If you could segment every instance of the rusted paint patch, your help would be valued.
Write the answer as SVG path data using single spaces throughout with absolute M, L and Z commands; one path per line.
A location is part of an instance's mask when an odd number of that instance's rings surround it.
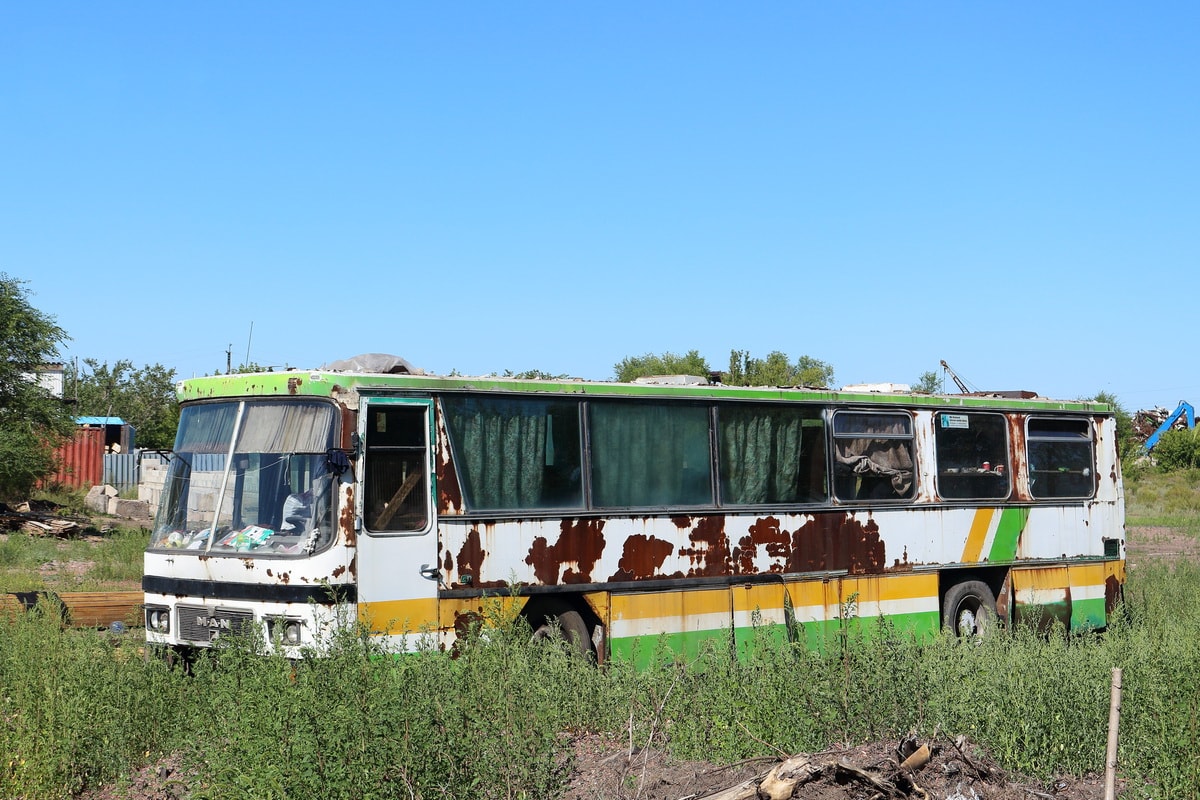
M 1026 416 L 1022 414 L 1007 414 L 1006 419 L 1008 423 L 1012 462 L 1010 471 L 1012 487 L 1010 498 L 1022 500 L 1030 499 L 1028 486 L 1025 429 L 1025 422 Z
M 618 571 L 610 577 L 609 581 L 629 581 L 659 577 L 658 573 L 666 559 L 672 552 L 674 547 L 669 541 L 639 534 L 628 537 L 625 541 L 623 553 L 618 564 Z
M 505 580 L 484 581 L 480 579 L 483 571 L 487 553 L 482 547 L 481 534 L 477 528 L 473 528 L 468 534 L 457 556 L 457 570 L 459 586 L 470 586 L 474 588 L 488 588 L 504 586 Z M 449 555 L 447 551 L 447 571 L 449 571 Z M 463 581 L 469 575 L 469 582 Z
M 290 377 L 287 382 L 288 392 L 290 395 L 297 395 L 302 384 L 302 379 L 298 377 Z
M 732 574 L 733 560 L 728 538 L 724 529 L 724 518 L 719 516 L 701 516 L 695 520 L 694 525 L 689 534 L 690 541 L 696 545 L 705 545 L 680 549 L 680 555 L 689 557 L 693 563 L 688 575 L 694 577 L 712 577 Z
M 1106 617 L 1109 617 L 1116 612 L 1118 606 L 1123 598 L 1123 587 L 1120 581 L 1113 575 L 1109 575 L 1105 581 L 1105 605 Z
M 915 565 L 909 562 L 907 550 L 907 546 L 905 544 L 900 558 L 894 559 L 892 569 L 894 571 L 912 571 Z
M 333 578 L 340 578 L 346 571 L 346 567 L 340 566 L 333 570 L 332 575 Z
M 353 490 L 351 489 L 344 496 L 345 501 L 339 517 L 339 526 L 348 546 L 351 547 L 356 547 L 356 534 L 354 528 L 355 519 Z
M 878 573 L 884 570 L 886 563 L 885 546 L 880 537 L 877 523 L 869 516 L 864 524 L 853 514 L 843 515 L 816 515 L 793 534 L 793 548 L 788 563 L 788 571 L 846 570 L 850 574 Z
M 254 559 L 242 559 L 243 567 L 248 570 L 252 570 L 254 567 Z
M 749 528 L 747 535 L 741 538 L 732 555 L 733 562 L 740 574 L 753 574 L 758 571 L 754 564 L 754 560 L 757 556 L 759 547 L 763 548 L 767 555 L 774 561 L 786 560 L 791 544 L 790 533 L 781 529 L 781 521 L 775 515 L 757 519 Z M 782 567 L 773 567 L 768 571 L 781 571 Z
M 534 573 L 541 583 L 548 585 L 586 583 L 593 581 L 592 571 L 603 552 L 605 541 L 603 534 L 604 520 L 584 520 L 564 519 L 560 526 L 560 535 L 554 544 L 550 545 L 544 536 L 535 539 L 524 562 L 534 567 Z M 562 571 L 561 582 L 559 576 Z
M 290 583 L 290 573 L 284 572 L 279 574 L 278 579 L 279 582 L 286 585 Z
M 780 519 L 773 516 L 761 517 L 749 528 L 748 535 L 740 539 L 731 559 L 741 574 L 753 574 L 758 571 L 753 563 L 760 547 L 771 557 L 772 563 L 765 571 L 795 573 L 845 570 L 850 574 L 880 573 L 886 567 L 885 546 L 879 535 L 878 524 L 870 518 L 863 524 L 852 514 L 817 514 L 792 533 L 782 528 Z M 911 569 L 911 565 L 897 561 L 897 569 Z
M 463 497 L 457 474 L 451 461 L 451 452 L 449 438 L 439 404 L 436 410 L 435 424 L 437 444 L 435 465 L 434 469 L 437 493 L 437 505 L 439 514 L 457 514 L 463 511 Z
M 1012 610 L 1012 587 L 1011 574 L 1007 574 L 1003 582 L 999 593 L 996 597 L 996 610 L 1000 620 L 1006 622 L 1011 618 Z

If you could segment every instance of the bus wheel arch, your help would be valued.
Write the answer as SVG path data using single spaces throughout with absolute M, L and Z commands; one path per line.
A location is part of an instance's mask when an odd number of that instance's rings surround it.
M 533 640 L 542 639 L 559 633 L 582 654 L 594 656 L 598 661 L 604 661 L 604 627 L 600 619 L 583 599 L 575 596 L 562 597 L 531 597 L 522 611 L 522 615 L 531 627 Z
M 1006 620 L 1008 601 L 1008 589 L 1007 570 L 993 570 L 981 572 L 948 573 L 943 576 L 941 595 L 941 619 L 943 628 L 958 637 L 987 637 Z

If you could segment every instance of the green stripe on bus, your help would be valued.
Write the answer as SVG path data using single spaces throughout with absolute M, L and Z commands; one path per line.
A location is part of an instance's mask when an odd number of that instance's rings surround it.
M 707 644 L 720 645 L 727 641 L 730 631 L 725 629 L 681 633 L 614 638 L 609 641 L 612 659 L 632 662 L 639 667 L 649 666 L 658 654 L 667 653 L 692 658 L 699 656 Z M 812 621 L 801 623 L 798 628 L 799 643 L 812 650 L 820 651 L 835 644 L 844 629 L 852 635 L 870 639 L 878 630 L 880 617 L 855 617 L 845 622 L 841 620 Z M 733 633 L 736 650 L 739 656 L 748 656 L 757 645 L 779 646 L 789 640 L 787 626 L 778 623 L 734 629 Z M 890 616 L 885 619 L 899 635 L 923 637 L 936 634 L 940 625 L 939 612 L 932 611 Z
M 988 556 L 988 562 L 1009 562 L 1015 559 L 1020 536 L 1029 518 L 1029 508 L 1006 508 L 1001 511 L 1001 515 L 991 549 Z
M 1073 600 L 1071 610 L 1071 630 L 1077 630 L 1103 628 L 1107 623 L 1105 598 Z

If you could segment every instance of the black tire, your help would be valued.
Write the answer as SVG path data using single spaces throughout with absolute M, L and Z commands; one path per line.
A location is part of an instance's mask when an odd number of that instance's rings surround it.
M 946 593 L 943 604 L 942 617 L 944 628 L 961 638 L 973 637 L 978 638 L 988 636 L 998 625 L 995 596 L 987 584 L 978 580 L 968 580 L 954 585 Z
M 548 638 L 554 635 L 559 635 L 579 652 L 584 655 L 594 655 L 595 653 L 586 623 L 579 611 L 567 610 L 553 617 L 548 617 L 545 622 L 534 631 L 533 636 L 535 640 Z M 557 620 L 557 630 L 554 624 Z

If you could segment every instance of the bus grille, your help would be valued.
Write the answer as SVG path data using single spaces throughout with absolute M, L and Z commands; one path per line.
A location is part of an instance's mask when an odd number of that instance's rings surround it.
M 239 610 L 220 608 L 208 608 L 201 606 L 178 606 L 179 637 L 184 640 L 203 643 L 211 642 L 222 634 L 235 633 L 244 627 L 253 623 L 253 613 L 248 610 Z

